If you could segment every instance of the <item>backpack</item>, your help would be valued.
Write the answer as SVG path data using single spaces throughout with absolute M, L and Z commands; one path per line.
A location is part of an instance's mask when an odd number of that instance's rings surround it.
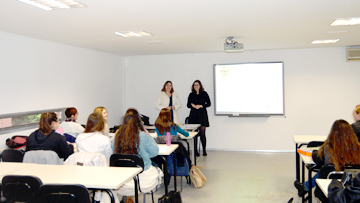
M 184 164 L 183 166 L 179 166 L 179 164 L 177 164 L 176 169 L 176 175 L 179 176 L 189 176 L 189 174 L 190 170 L 188 161 L 186 157 L 184 157 Z M 167 157 L 167 170 L 169 175 L 173 176 L 174 174 L 174 166 L 173 162 L 174 158 L 173 153 Z
M 25 136 L 15 135 L 17 136 L 14 136 L 10 139 L 9 137 L 6 141 L 6 145 L 10 148 L 14 149 L 18 149 L 26 146 L 27 138 L 29 137 Z

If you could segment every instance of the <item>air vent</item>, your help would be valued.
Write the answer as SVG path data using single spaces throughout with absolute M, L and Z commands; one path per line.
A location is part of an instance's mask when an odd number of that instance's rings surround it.
M 352 49 L 347 49 L 346 53 L 347 61 L 360 61 L 360 48 L 354 49 L 356 48 L 350 48 Z

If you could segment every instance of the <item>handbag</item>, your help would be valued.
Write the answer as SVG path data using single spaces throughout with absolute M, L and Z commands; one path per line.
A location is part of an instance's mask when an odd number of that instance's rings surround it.
M 176 191 L 170 191 L 170 192 L 164 195 L 158 199 L 158 203 L 182 203 L 181 196 L 180 192 L 179 191 L 175 192 Z
M 198 169 L 202 167 L 195 166 L 195 165 L 191 167 L 190 172 L 190 178 L 192 182 L 194 187 L 196 188 L 200 188 L 201 187 L 206 183 L 207 179 L 200 170 L 201 169 Z

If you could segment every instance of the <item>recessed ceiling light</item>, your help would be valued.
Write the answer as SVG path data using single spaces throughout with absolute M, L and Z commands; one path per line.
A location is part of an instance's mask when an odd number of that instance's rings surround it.
M 332 34 L 336 34 L 345 33 L 348 31 L 344 30 L 346 31 L 330 31 L 327 33 Z
M 331 39 L 327 40 L 315 40 L 310 43 L 312 44 L 322 44 L 335 43 L 339 41 L 339 39 Z
M 67 9 L 70 8 L 76 8 L 85 7 L 85 5 L 84 5 L 72 0 L 18 0 L 18 1 L 37 7 L 46 10 Z
M 354 18 L 348 18 L 336 19 L 333 23 L 332 22 L 330 26 L 334 26 L 349 25 L 356 25 L 360 24 L 360 18 L 358 17 Z
M 135 32 L 131 31 L 123 31 L 119 32 L 116 32 L 114 33 L 123 37 L 138 37 L 151 36 L 153 35 L 144 31 Z

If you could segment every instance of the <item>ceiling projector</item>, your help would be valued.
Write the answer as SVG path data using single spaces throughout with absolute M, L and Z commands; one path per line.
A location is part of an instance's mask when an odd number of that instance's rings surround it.
M 237 41 L 233 40 L 233 37 L 229 37 L 225 40 L 224 47 L 224 51 L 227 52 L 242 52 L 244 51 L 244 47 L 242 43 L 238 43 Z

